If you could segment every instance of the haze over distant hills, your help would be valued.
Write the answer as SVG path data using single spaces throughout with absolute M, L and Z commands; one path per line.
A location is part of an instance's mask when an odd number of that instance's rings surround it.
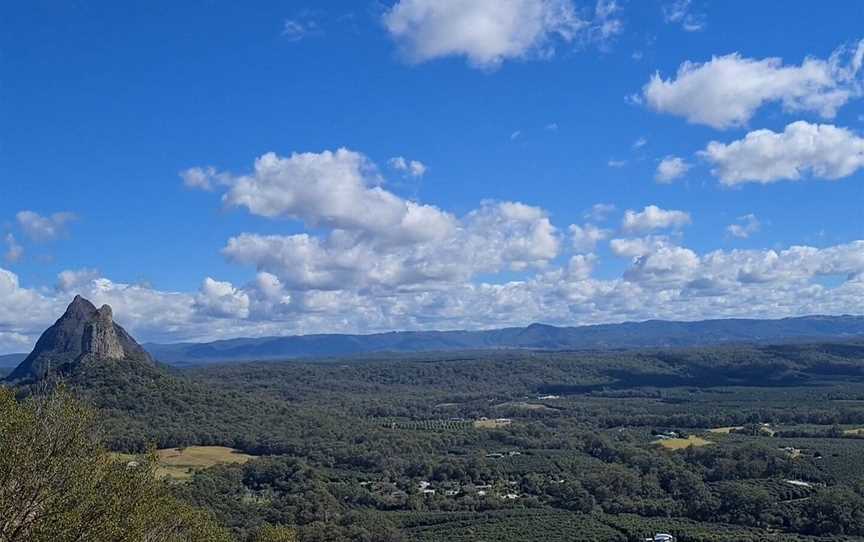
M 167 363 L 196 364 L 250 360 L 267 360 L 312 357 L 345 356 L 383 352 L 403 353 L 433 351 L 523 348 L 557 350 L 636 348 L 641 347 L 681 347 L 738 343 L 791 342 L 815 340 L 846 340 L 864 337 L 864 316 L 807 316 L 774 320 L 744 319 L 728 319 L 685 322 L 655 320 L 640 322 L 572 327 L 560 327 L 538 324 L 521 327 L 479 331 L 407 331 L 364 335 L 328 334 L 255 338 L 242 338 L 203 343 L 145 344 L 145 348 L 156 358 Z
M 21 353 L 16 353 L 14 354 L 10 354 L 0 355 L 0 369 L 5 368 L 11 368 L 18 367 L 16 366 L 27 357 L 27 354 Z

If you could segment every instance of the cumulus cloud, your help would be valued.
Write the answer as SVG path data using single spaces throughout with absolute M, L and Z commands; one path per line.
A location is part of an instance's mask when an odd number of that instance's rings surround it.
M 853 174 L 864 166 L 864 139 L 847 129 L 825 124 L 811 124 L 804 121 L 797 121 L 788 125 L 781 134 L 766 129 L 749 132 L 743 139 L 724 144 L 713 140 L 700 155 L 713 164 L 712 173 L 720 179 L 721 183 L 729 186 L 751 182 L 767 184 L 783 180 L 798 180 L 806 176 L 830 180 L 839 179 Z
M 294 296 L 288 291 L 278 277 L 266 272 L 259 272 L 253 284 L 245 289 L 250 301 L 250 317 L 259 321 L 266 321 L 277 320 L 290 314 L 293 309 Z M 298 293 L 298 299 L 303 299 L 303 293 Z
M 22 287 L 16 274 L 0 267 L 0 330 L 7 333 L 22 334 L 26 335 L 32 329 L 50 318 L 50 304 L 43 301 L 43 296 L 34 290 Z
M 686 174 L 691 166 L 682 158 L 670 155 L 663 158 L 657 167 L 655 174 L 655 180 L 659 183 L 670 183 Z
M 610 250 L 615 256 L 631 259 L 641 257 L 672 245 L 668 237 L 660 235 L 653 235 L 644 237 L 632 238 L 615 238 L 610 241 Z
M 777 101 L 788 112 L 813 112 L 825 118 L 833 118 L 840 107 L 862 94 L 862 82 L 859 74 L 864 56 L 864 39 L 851 47 L 840 47 L 827 59 L 808 57 L 799 65 L 784 65 L 780 58 L 750 59 L 737 53 L 714 57 L 706 63 L 683 62 L 674 78 L 664 79 L 657 72 L 644 87 L 639 100 L 656 111 L 684 117 L 691 123 L 704 124 L 719 129 L 745 125 L 761 106 Z
M 626 210 L 621 227 L 623 232 L 630 233 L 648 232 L 653 230 L 673 228 L 679 228 L 690 223 L 691 219 L 689 213 L 678 210 L 665 210 L 660 208 L 655 205 L 648 205 L 640 212 L 632 210 Z
M 391 158 L 388 162 L 388 165 L 393 169 L 407 174 L 415 178 L 421 177 L 426 173 L 427 167 L 422 162 L 415 160 L 409 160 L 401 156 Z
M 621 22 L 615 17 L 618 7 L 614 1 L 598 0 L 593 14 L 580 14 L 571 0 L 399 0 L 384 16 L 385 27 L 410 61 L 419 62 L 450 56 L 464 56 L 472 66 L 489 69 L 496 67 L 506 60 L 548 56 L 553 54 L 556 44 L 573 42 L 577 40 L 600 42 L 608 39 L 621 31 Z
M 771 250 L 724 250 L 702 253 L 682 245 L 676 231 L 691 221 L 689 213 L 652 206 L 625 212 L 616 238 L 599 224 L 616 209 L 611 203 L 591 207 L 584 222 L 559 230 L 545 209 L 519 202 L 482 201 L 476 209 L 457 216 L 430 205 L 406 200 L 386 190 L 377 168 L 362 154 L 343 149 L 332 152 L 261 156 L 250 171 L 236 175 L 200 168 L 209 189 L 222 191 L 224 204 L 277 220 L 295 219 L 310 227 L 307 232 L 288 236 L 241 232 L 228 240 L 223 252 L 228 261 L 254 269 L 250 281 L 240 284 L 206 277 L 196 291 L 176 292 L 117 282 L 89 269 L 63 271 L 54 289 L 23 286 L 15 273 L 0 268 L 0 351 L 25 349 L 60 314 L 75 293 L 114 307 L 118 320 L 142 341 L 212 340 L 218 338 L 324 332 L 370 332 L 400 329 L 484 328 L 524 324 L 536 320 L 569 325 L 652 318 L 691 319 L 734 316 L 775 317 L 809 313 L 839 314 L 859 311 L 864 289 L 864 240 L 823 248 L 800 246 Z M 596 248 L 606 241 L 613 256 L 628 259 L 618 277 L 596 278 Z M 747 215 L 734 224 L 752 233 L 752 222 Z M 828 275 L 840 282 L 819 280 Z
M 230 238 L 222 253 L 231 261 L 254 267 L 277 278 L 285 287 L 297 290 L 332 290 L 347 287 L 368 288 L 419 287 L 467 280 L 479 273 L 544 267 L 559 254 L 560 241 L 558 232 L 542 209 L 517 202 L 483 202 L 479 208 L 458 218 L 433 206 L 403 199 L 381 187 L 377 168 L 362 154 L 345 149 L 332 152 L 294 154 L 286 158 L 269 153 L 256 160 L 254 170 L 246 175 L 230 176 L 203 169 L 206 179 L 217 174 L 226 189 L 223 199 L 228 206 L 244 207 L 254 214 L 272 218 L 293 218 L 324 231 L 317 234 L 269 235 L 246 233 Z M 398 159 L 390 163 L 393 167 L 411 169 L 412 161 Z
M 669 288 L 686 283 L 697 277 L 701 262 L 699 256 L 692 250 L 677 246 L 665 245 L 636 258 L 632 266 L 623 274 L 626 280 L 645 286 Z
M 601 280 L 591 276 L 597 257 L 592 254 L 575 254 L 560 267 L 546 267 L 526 279 L 499 283 L 458 281 L 441 288 L 358 288 L 348 285 L 332 290 L 294 290 L 291 284 L 272 273 L 261 272 L 249 284 L 237 285 L 206 278 L 199 292 L 172 292 L 116 282 L 92 274 L 80 275 L 68 291 L 24 287 L 14 273 L 0 268 L 0 352 L 23 351 L 31 347 L 40 332 L 57 318 L 76 292 L 100 304 L 111 303 L 118 321 L 143 341 L 210 340 L 220 338 L 322 332 L 368 332 L 399 329 L 471 329 L 518 325 L 538 320 L 568 325 L 656 318 L 683 320 L 725 317 L 782 317 L 794 315 L 858 313 L 864 290 L 864 240 L 826 247 L 796 246 L 775 250 L 718 250 L 703 254 L 658 237 L 641 239 L 644 250 L 628 252 L 633 258 L 620 277 Z M 516 208 L 486 212 L 512 213 L 526 219 L 537 214 L 532 210 Z M 839 285 L 825 287 L 819 277 L 843 277 Z
M 207 277 L 202 283 L 200 291 L 196 297 L 194 303 L 195 309 L 204 314 L 217 317 L 244 318 L 248 316 L 250 303 L 249 295 L 233 286 L 230 282 L 223 282 Z
M 607 163 L 608 166 L 612 168 L 622 168 L 627 165 L 627 161 L 625 160 L 618 160 L 610 159 Z
M 572 256 L 568 263 L 566 271 L 566 277 L 570 280 L 575 280 L 577 281 L 590 279 L 594 267 L 597 261 L 597 256 L 592 253 L 587 254 L 577 254 Z
M 574 224 L 569 226 L 569 230 L 571 237 L 573 249 L 577 252 L 592 252 L 595 248 L 598 242 L 609 238 L 611 231 L 600 228 L 592 224 L 586 224 L 582 226 Z
M 412 242 L 446 237 L 455 226 L 455 218 L 433 206 L 420 204 L 403 199 L 379 186 L 381 181 L 376 168 L 363 154 L 346 149 L 317 153 L 295 153 L 288 157 L 281 157 L 273 153 L 264 154 L 255 161 L 253 172 L 246 175 L 235 176 L 199 168 L 188 170 L 203 174 L 205 181 L 195 181 L 200 184 L 218 182 L 228 188 L 222 202 L 231 207 L 243 207 L 253 214 L 270 218 L 289 218 L 303 221 L 308 226 L 340 229 L 388 238 L 392 242 Z
M 348 231 L 336 230 L 322 238 L 307 234 L 262 236 L 257 234 L 243 234 L 230 239 L 223 252 L 230 261 L 256 267 L 279 278 L 285 285 L 298 290 L 356 288 L 393 288 L 426 286 L 466 281 L 477 274 L 512 269 L 542 268 L 558 255 L 560 242 L 557 231 L 542 209 L 515 202 L 485 202 L 481 207 L 462 218 L 448 236 L 411 243 L 394 244 L 383 238 L 356 235 Z
M 8 233 L 4 238 L 4 244 L 6 245 L 6 249 L 4 253 L 4 260 L 8 263 L 16 263 L 22 259 L 24 252 L 23 248 L 12 233 Z
M 62 292 L 69 292 L 88 284 L 100 277 L 99 270 L 87 268 L 73 270 L 65 270 L 59 273 L 56 288 Z
M 748 238 L 753 234 L 761 230 L 761 223 L 754 214 L 748 214 L 738 218 L 737 222 L 732 224 L 728 225 L 726 229 L 727 233 L 734 237 L 744 239 Z
M 54 240 L 67 234 L 67 230 L 68 224 L 76 219 L 76 215 L 70 212 L 59 212 L 46 216 L 41 215 L 33 211 L 28 210 L 24 210 L 17 213 L 16 218 L 19 226 L 28 238 L 37 242 L 44 242 Z
M 465 244 L 472 247 L 481 259 L 480 267 L 495 268 L 506 266 L 512 269 L 523 269 L 529 267 L 542 267 L 557 256 L 560 244 L 556 227 L 551 222 L 543 209 L 517 202 L 484 202 L 480 209 L 470 212 L 464 220 L 463 233 L 466 237 Z

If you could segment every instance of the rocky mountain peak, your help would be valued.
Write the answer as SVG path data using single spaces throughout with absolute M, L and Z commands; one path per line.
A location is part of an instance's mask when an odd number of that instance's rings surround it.
M 77 294 L 67 308 L 63 316 L 65 318 L 88 318 L 97 311 L 96 307 L 88 300 Z
M 153 365 L 153 361 L 147 353 L 123 328 L 114 322 L 112 308 L 107 304 L 98 309 L 88 300 L 80 296 L 75 296 L 63 315 L 49 328 L 41 336 L 32 352 L 9 377 L 13 380 L 30 379 L 39 379 L 51 371 L 68 372 L 88 363 L 114 363 L 122 361 L 142 362 Z

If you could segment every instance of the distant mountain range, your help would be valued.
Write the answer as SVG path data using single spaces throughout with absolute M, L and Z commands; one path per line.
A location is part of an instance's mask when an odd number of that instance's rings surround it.
M 203 343 L 145 344 L 145 348 L 159 361 L 174 364 L 200 364 L 236 361 L 348 356 L 361 354 L 496 349 L 598 350 L 647 347 L 685 347 L 740 343 L 764 343 L 864 339 L 864 316 L 807 316 L 772 320 L 746 319 L 726 319 L 689 322 L 650 320 L 643 322 L 567 327 L 533 324 L 528 326 L 479 331 L 407 331 L 364 335 L 328 334 L 256 338 L 242 338 Z
M 28 355 L 20 352 L 19 354 L 12 354 L 0 355 L 0 369 L 5 368 L 13 368 L 18 366 Z

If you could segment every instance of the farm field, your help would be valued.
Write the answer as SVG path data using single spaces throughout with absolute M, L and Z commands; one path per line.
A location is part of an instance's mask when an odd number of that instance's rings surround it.
M 220 464 L 243 464 L 255 458 L 255 456 L 243 453 L 236 449 L 220 446 L 192 446 L 181 449 L 175 448 L 157 449 L 156 454 L 157 460 L 156 475 L 167 480 L 182 481 L 187 480 L 193 476 L 195 472 Z M 134 461 L 138 455 L 118 453 L 114 455 L 119 459 L 125 461 Z
M 709 429 L 709 433 L 724 434 L 729 434 L 734 430 L 738 430 L 743 429 L 743 426 L 730 426 L 726 427 L 718 427 Z
M 692 446 L 695 447 L 699 447 L 714 444 L 712 441 L 693 435 L 686 438 L 675 438 L 656 440 L 653 443 L 658 444 L 664 448 L 674 450 L 684 449 Z

